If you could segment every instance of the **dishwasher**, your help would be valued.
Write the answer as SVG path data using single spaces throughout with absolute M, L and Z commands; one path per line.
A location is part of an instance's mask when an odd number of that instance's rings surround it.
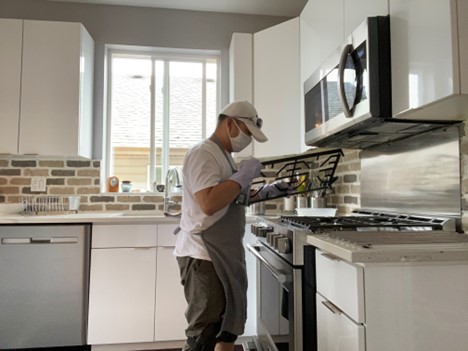
M 0 225 L 0 350 L 10 349 L 62 347 L 86 350 L 86 332 L 87 328 L 90 240 L 91 225 L 60 224 L 30 225 Z

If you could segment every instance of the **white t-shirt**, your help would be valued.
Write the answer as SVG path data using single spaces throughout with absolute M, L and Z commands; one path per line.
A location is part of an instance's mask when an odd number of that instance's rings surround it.
M 209 216 L 204 213 L 198 203 L 194 194 L 206 188 L 212 187 L 229 178 L 232 174 L 232 168 L 223 152 L 217 144 L 209 139 L 208 139 L 194 146 L 185 157 L 183 169 L 183 184 L 182 215 L 180 223 L 181 231 L 179 232 L 174 253 L 175 256 L 188 256 L 199 259 L 211 260 L 205 246 L 199 233 L 208 228 L 220 219 L 227 212 L 228 206 Z M 234 166 L 236 165 L 230 154 L 224 151 Z

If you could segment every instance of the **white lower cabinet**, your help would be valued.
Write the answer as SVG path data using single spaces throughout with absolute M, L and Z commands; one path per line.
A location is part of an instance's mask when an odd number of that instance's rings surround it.
M 393 351 L 397 350 L 432 351 L 456 351 L 465 350 L 468 343 L 468 306 L 467 302 L 468 290 L 468 262 L 437 262 L 433 261 L 421 262 L 396 262 L 352 264 L 317 249 L 316 255 L 317 289 L 317 327 L 319 351 Z
M 357 323 L 350 318 L 342 311 L 325 298 L 318 293 L 316 297 L 317 303 L 317 318 L 320 322 L 317 327 L 318 341 L 318 350 L 337 351 L 365 351 L 365 327 L 361 324 Z
M 175 243 L 177 238 L 173 233 L 175 225 L 158 225 L 157 273 L 156 295 L 155 318 L 155 341 L 181 340 L 185 340 L 185 330 L 187 323 L 185 317 L 185 312 L 187 305 L 184 294 L 183 288 L 180 281 L 180 273 L 176 258 L 173 254 Z
M 179 276 L 177 261 L 172 254 L 175 237 L 172 233 L 177 225 L 155 224 L 99 224 L 93 226 L 91 260 L 88 331 L 88 344 L 95 345 L 104 344 L 143 343 L 159 341 L 173 341 L 185 339 L 184 332 L 186 325 L 184 314 L 186 304 Z
M 365 326 L 364 291 L 364 275 L 362 267 L 349 264 L 331 255 L 317 250 L 316 254 L 317 288 L 316 302 L 317 306 L 317 323 L 318 351 L 366 351 Z
M 107 248 L 105 249 L 93 249 L 91 257 L 92 265 L 90 287 L 91 285 L 89 313 L 88 344 L 143 342 L 153 341 L 155 281 L 156 271 L 156 248 Z

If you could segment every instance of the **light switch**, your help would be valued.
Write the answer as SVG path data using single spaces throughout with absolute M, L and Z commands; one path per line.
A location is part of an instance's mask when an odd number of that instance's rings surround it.
M 34 192 L 45 192 L 46 190 L 46 178 L 44 177 L 32 177 L 31 186 L 31 191 Z

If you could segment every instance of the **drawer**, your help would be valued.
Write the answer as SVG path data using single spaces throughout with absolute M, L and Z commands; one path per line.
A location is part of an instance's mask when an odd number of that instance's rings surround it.
M 339 309 L 318 293 L 316 297 L 317 305 L 317 325 L 318 351 L 365 351 L 365 327 L 361 324 L 356 323 L 348 317 Z
M 104 224 L 94 224 L 92 228 L 92 248 L 135 247 L 155 247 L 157 244 L 157 224 L 118 224 L 114 225 Z
M 318 292 L 358 323 L 365 323 L 364 295 L 364 275 L 362 267 L 353 265 L 317 249 L 316 255 L 317 289 Z
M 178 224 L 159 224 L 158 227 L 158 246 L 169 247 L 174 247 L 177 240 L 177 235 L 174 235 L 174 231 L 178 226 Z

